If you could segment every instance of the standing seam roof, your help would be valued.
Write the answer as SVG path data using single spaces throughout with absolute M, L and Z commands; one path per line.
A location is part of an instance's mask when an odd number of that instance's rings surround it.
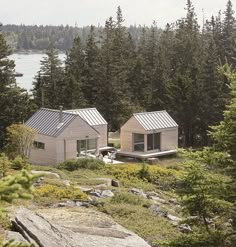
M 96 108 L 88 108 L 84 109 L 82 109 L 68 110 L 63 112 L 72 113 L 78 115 L 84 120 L 91 126 L 106 125 L 107 123 L 100 113 L 98 112 Z
M 136 113 L 132 115 L 135 117 L 135 118 L 142 126 L 145 130 L 152 130 L 169 128 L 178 127 L 178 125 L 169 114 L 165 111 L 154 111 L 156 112 L 152 112 Z
M 75 114 L 65 113 L 67 112 L 62 112 L 62 123 L 60 123 L 60 111 L 42 108 L 33 115 L 25 124 L 25 125 L 34 129 L 40 134 L 56 137 L 57 136 L 77 117 Z

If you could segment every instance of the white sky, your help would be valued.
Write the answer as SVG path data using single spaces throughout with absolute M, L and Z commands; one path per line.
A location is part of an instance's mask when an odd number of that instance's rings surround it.
M 106 19 L 111 16 L 115 17 L 117 6 L 120 5 L 125 19 L 125 25 L 130 26 L 128 25 L 138 24 L 150 26 L 154 19 L 159 27 L 164 27 L 168 23 L 174 22 L 178 19 L 185 16 L 185 12 L 184 8 L 186 4 L 187 0 L 0 0 L 0 21 L 4 24 L 49 25 L 64 25 L 68 24 L 74 26 L 76 22 L 79 27 L 92 24 L 96 26 L 99 24 L 104 25 Z M 199 19 L 199 24 L 201 24 L 203 17 L 203 8 L 205 18 L 209 18 L 213 15 L 216 15 L 220 9 L 224 11 L 226 7 L 227 0 L 192 0 Z M 231 0 L 235 11 L 236 0 Z

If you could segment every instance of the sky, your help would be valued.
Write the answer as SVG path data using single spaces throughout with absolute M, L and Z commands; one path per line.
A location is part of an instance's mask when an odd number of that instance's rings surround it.
M 163 27 L 168 23 L 174 22 L 180 18 L 185 16 L 185 10 L 184 10 L 187 0 L 0 0 L 1 5 L 0 12 L 0 22 L 4 24 L 46 25 L 66 25 L 66 24 L 74 26 L 76 24 L 80 27 L 88 25 L 99 25 L 104 26 L 105 20 L 111 16 L 115 17 L 117 6 L 121 7 L 125 21 L 125 26 L 134 25 L 143 25 L 150 26 L 155 19 L 157 26 L 164 28 Z M 194 6 L 199 20 L 199 24 L 201 24 L 203 17 L 203 12 L 205 20 L 213 15 L 217 15 L 219 10 L 225 11 L 227 0 L 192 0 Z M 236 0 L 232 0 L 234 11 L 236 6 Z

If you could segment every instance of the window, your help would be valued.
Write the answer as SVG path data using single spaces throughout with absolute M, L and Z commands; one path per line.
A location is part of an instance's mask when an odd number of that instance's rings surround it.
M 156 150 L 160 150 L 160 133 L 154 133 L 152 134 L 148 134 L 147 137 L 147 151 Z
M 34 141 L 33 144 L 34 148 L 41 149 L 45 149 L 45 143 L 40 142 L 36 141 Z
M 141 134 L 133 133 L 133 150 L 136 151 L 144 152 L 144 134 Z
M 87 139 L 83 140 L 77 140 L 77 151 L 78 155 L 87 153 L 87 151 L 96 150 L 97 146 L 97 142 L 96 139 Z

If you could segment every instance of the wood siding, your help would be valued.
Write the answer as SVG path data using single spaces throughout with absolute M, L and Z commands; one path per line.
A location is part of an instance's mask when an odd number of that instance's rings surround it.
M 133 152 L 133 133 L 145 134 L 146 132 L 143 127 L 139 124 L 137 120 L 132 116 L 121 128 L 120 139 L 121 147 L 121 151 Z
M 121 146 L 121 152 L 133 152 L 133 133 L 145 134 L 144 135 L 144 153 L 147 153 L 147 134 L 156 133 L 160 132 L 161 134 L 161 151 L 165 151 L 172 150 L 178 148 L 178 127 L 174 128 L 162 129 L 151 131 L 145 131 L 144 129 L 134 117 L 131 117 L 121 128 L 120 138 Z M 148 153 L 155 152 L 157 151 L 155 150 L 151 151 L 148 151 Z
M 108 146 L 107 145 L 107 125 L 97 125 L 99 126 L 94 126 L 95 129 L 99 132 L 98 145 L 99 148 L 104 147 Z
M 32 148 L 30 154 L 29 162 L 34 163 L 32 164 L 48 165 L 52 165 L 56 164 L 57 160 L 57 156 L 56 145 L 56 138 L 48 136 L 37 134 L 34 140 L 40 142 L 45 143 L 45 149 Z
M 45 149 L 38 149 L 32 148 L 29 161 L 35 164 L 50 165 L 54 165 L 57 163 L 62 162 L 66 159 L 72 159 L 77 157 L 77 140 L 90 139 L 95 139 L 99 137 L 97 136 L 102 136 L 102 134 L 98 134 L 97 131 L 92 128 L 83 120 L 79 116 L 74 119 L 66 129 L 57 137 L 52 137 L 44 135 L 37 134 L 35 140 L 36 141 L 45 143 Z M 105 137 L 101 139 L 101 144 L 104 144 Z M 101 128 L 101 130 L 105 131 L 105 128 Z M 107 131 L 106 134 L 107 136 Z

